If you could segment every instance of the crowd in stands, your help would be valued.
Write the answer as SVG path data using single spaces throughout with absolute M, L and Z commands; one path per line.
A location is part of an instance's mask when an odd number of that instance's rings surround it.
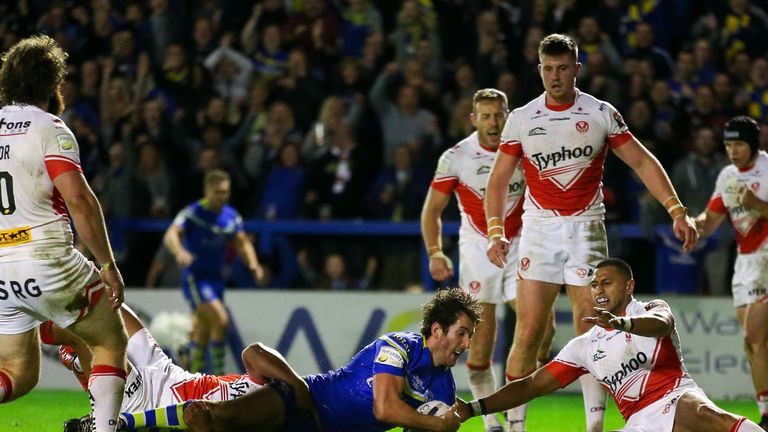
M 232 203 L 245 218 L 327 220 L 350 219 L 417 220 L 439 154 L 470 133 L 471 96 L 478 88 L 495 87 L 507 93 L 511 107 L 519 106 L 543 92 L 537 70 L 537 45 L 543 36 L 556 31 L 576 37 L 583 66 L 577 87 L 618 107 L 634 135 L 661 160 L 692 215 L 704 209 L 720 167 L 727 162 L 721 143 L 720 128 L 734 114 L 749 114 L 763 124 L 768 123 L 768 3 L 764 0 L 70 0 L 21 0 L 0 3 L 0 44 L 4 51 L 25 35 L 40 33 L 51 35 L 70 53 L 70 68 L 64 91 L 67 109 L 62 116 L 79 140 L 84 172 L 97 193 L 109 222 L 125 218 L 171 218 L 182 206 L 202 196 L 202 175 L 211 168 L 223 168 L 234 178 Z M 281 238 L 274 256 L 262 257 L 272 271 L 272 286 L 314 286 L 334 289 L 399 288 L 418 279 L 419 240 L 313 241 Z M 610 156 L 605 181 L 608 222 L 666 223 L 663 212 L 634 177 Z M 158 269 L 172 261 L 160 250 L 151 264 L 161 233 L 129 236 L 116 241 L 131 285 L 161 284 Z M 768 127 L 762 127 L 761 145 L 768 143 Z

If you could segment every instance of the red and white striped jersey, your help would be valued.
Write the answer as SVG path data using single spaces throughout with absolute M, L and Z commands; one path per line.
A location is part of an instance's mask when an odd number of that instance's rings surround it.
M 485 240 L 487 236 L 487 226 L 484 208 L 485 191 L 489 174 L 496 158 L 497 152 L 481 145 L 477 137 L 477 131 L 443 153 L 439 161 L 431 187 L 446 194 L 455 192 L 461 214 L 460 241 L 475 239 Z M 525 187 L 525 180 L 522 170 L 517 168 L 510 179 L 507 193 L 504 216 L 505 233 L 508 239 L 517 236 L 520 232 L 522 208 L 522 198 Z
M 502 133 L 501 151 L 521 159 L 528 188 L 524 205 L 525 217 L 578 216 L 602 216 L 604 212 L 602 186 L 605 159 L 608 148 L 616 148 L 628 142 L 632 136 L 618 111 L 612 106 L 576 89 L 576 96 L 573 105 L 553 106 L 547 105 L 545 93 L 509 115 Z
M 10 260 L 54 256 L 51 248 L 72 246 L 72 233 L 64 201 L 52 182 L 58 175 L 70 170 L 81 171 L 78 144 L 73 134 L 61 119 L 34 106 L 7 105 L 0 110 L 0 260 Z
M 656 401 L 683 384 L 693 383 L 683 362 L 678 333 L 676 329 L 670 335 L 660 338 L 644 337 L 616 330 L 595 326 L 588 332 L 571 340 L 545 368 L 565 387 L 583 374 L 590 373 L 610 392 L 625 420 L 629 419 L 634 413 Z M 626 309 L 626 316 L 631 317 L 645 313 L 660 305 L 654 301 L 644 303 L 633 299 Z
M 754 165 L 749 169 L 742 171 L 732 164 L 723 168 L 718 176 L 713 194 L 707 206 L 708 210 L 722 214 L 727 212 L 735 229 L 740 254 L 744 254 L 768 250 L 768 219 L 761 217 L 759 212 L 745 208 L 741 203 L 741 198 L 747 187 L 762 201 L 768 201 L 768 154 L 760 150 Z

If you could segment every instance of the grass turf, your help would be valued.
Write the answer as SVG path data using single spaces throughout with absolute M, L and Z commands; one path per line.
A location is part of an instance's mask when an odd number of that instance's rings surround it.
M 76 391 L 36 390 L 13 403 L 0 405 L 0 431 L 61 431 L 65 420 L 84 415 L 89 409 L 88 399 L 85 393 Z M 529 406 L 527 430 L 572 432 L 583 431 L 585 422 L 580 395 L 560 394 L 547 396 L 533 401 Z M 719 401 L 718 405 L 725 410 L 757 420 L 759 416 L 754 402 L 747 400 Z M 624 424 L 613 402 L 609 401 L 604 429 L 610 430 L 619 428 Z M 462 426 L 461 431 L 472 432 L 483 432 L 482 423 L 478 417 Z

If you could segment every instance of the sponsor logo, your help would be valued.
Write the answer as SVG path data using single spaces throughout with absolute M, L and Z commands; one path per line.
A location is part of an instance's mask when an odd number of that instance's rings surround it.
M 765 289 L 767 288 L 762 287 L 758 287 L 748 291 L 748 295 L 751 296 L 762 297 L 768 295 L 768 290 Z
M 0 118 L 0 136 L 11 135 L 26 134 L 28 130 L 31 125 L 31 121 L 8 122 L 5 118 Z
M 542 135 L 546 135 L 546 131 L 545 128 L 541 127 L 536 127 L 528 131 L 528 136 L 535 136 Z
M 132 381 L 130 384 L 125 387 L 125 391 L 124 393 L 126 398 L 128 398 L 132 397 L 135 393 L 141 386 L 143 383 L 143 379 L 141 375 L 140 374 L 136 374 L 136 380 Z
M 471 281 L 469 284 L 469 288 L 471 292 L 475 294 L 478 293 L 481 287 L 481 285 L 479 281 Z
M 585 121 L 578 121 L 575 125 L 576 128 L 578 132 L 584 134 L 588 132 L 589 128 L 589 123 Z
M 389 334 L 388 336 L 399 344 L 402 349 L 404 349 L 407 354 L 410 354 L 411 348 L 411 347 L 405 337 L 404 337 L 400 334 L 394 333 L 396 334 Z
M 570 120 L 570 117 L 554 117 L 549 119 L 550 122 L 557 121 L 563 121 Z
M 376 356 L 376 363 L 383 364 L 399 368 L 404 366 L 404 361 L 402 356 L 395 348 L 388 346 L 382 346 Z
M 665 406 L 662 412 L 663 414 L 667 414 L 670 412 L 671 408 L 676 402 L 679 398 L 681 396 L 676 396 L 678 397 L 673 398 L 669 403 L 665 404 Z
M 660 303 L 655 301 L 651 301 L 644 306 L 645 310 L 648 311 L 661 305 L 660 304 Z
M 593 362 L 595 362 L 606 357 L 605 351 L 598 349 L 596 353 L 594 354 L 592 358 Z
M 606 103 L 601 103 L 599 106 L 598 110 L 600 111 L 604 111 L 606 105 L 604 104 Z
M 626 128 L 626 125 L 621 115 L 618 111 L 614 111 L 613 113 L 613 117 L 614 119 L 617 123 L 620 128 Z
M 523 271 L 527 271 L 530 265 L 530 259 L 527 257 L 523 257 L 520 262 L 520 266 Z
M 625 338 L 625 342 L 627 343 L 631 343 L 632 337 L 630 333 L 626 332 L 624 332 Z
M 625 363 L 626 362 L 621 362 L 620 369 L 611 375 L 607 375 L 600 380 L 608 386 L 613 394 L 616 394 L 618 389 L 621 385 L 625 378 L 629 377 L 629 374 L 637 370 L 648 361 L 647 355 L 643 352 L 638 352 L 636 356 Z
M 73 137 L 69 135 L 62 134 L 56 136 L 57 142 L 58 140 L 59 150 L 63 153 L 76 153 L 75 141 Z
M 565 162 L 574 159 L 592 156 L 594 149 L 588 145 L 583 147 L 577 147 L 572 149 L 561 146 L 560 151 L 554 152 L 548 154 L 536 153 L 531 156 L 533 158 L 540 171 L 542 171 L 550 167 L 557 167 L 559 163 Z
M 0 231 L 0 247 L 4 247 L 16 245 L 30 242 L 32 239 L 30 229 L 30 227 L 26 226 L 23 227 Z
M 476 174 L 479 175 L 487 174 L 491 171 L 491 167 L 489 166 L 483 165 L 477 170 Z

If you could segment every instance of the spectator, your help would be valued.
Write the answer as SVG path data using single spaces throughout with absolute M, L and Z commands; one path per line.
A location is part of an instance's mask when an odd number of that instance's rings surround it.
M 231 46 L 233 35 L 227 34 L 221 38 L 220 46 L 211 52 L 204 61 L 204 65 L 211 73 L 215 82 L 214 86 L 219 95 L 229 102 L 239 103 L 246 98 L 254 68 L 253 64 L 245 55 L 234 49 Z

